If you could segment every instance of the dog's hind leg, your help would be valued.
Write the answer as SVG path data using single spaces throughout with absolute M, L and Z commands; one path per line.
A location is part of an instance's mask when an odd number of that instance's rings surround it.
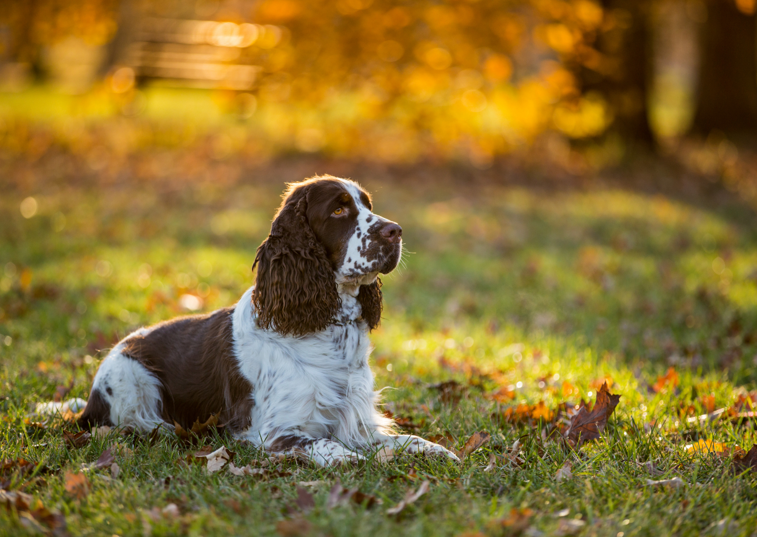
M 79 422 L 81 427 L 91 427 L 97 425 L 106 425 L 132 429 L 140 433 L 148 433 L 158 427 L 173 428 L 161 418 L 162 407 L 161 384 L 158 378 L 139 362 L 121 352 L 123 347 L 120 343 L 109 354 L 102 363 L 95 377 L 89 399 Z

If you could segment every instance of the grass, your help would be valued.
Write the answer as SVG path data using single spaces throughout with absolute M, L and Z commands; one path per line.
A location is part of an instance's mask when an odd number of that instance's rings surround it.
M 272 535 L 281 520 L 303 516 L 310 527 L 289 532 L 317 535 L 583 535 L 753 535 L 757 524 L 757 472 L 735 473 L 729 458 L 685 449 L 701 439 L 749 449 L 757 440 L 753 421 L 687 423 L 686 418 L 731 405 L 757 386 L 757 229 L 754 213 L 727 197 L 652 193 L 599 182 L 591 188 L 538 188 L 508 183 L 493 171 L 475 184 L 452 180 L 452 168 L 387 170 L 311 160 L 269 164 L 232 175 L 229 161 L 202 161 L 206 174 L 187 181 L 183 173 L 194 156 L 177 151 L 143 155 L 124 163 L 124 173 L 99 182 L 85 157 L 49 152 L 38 159 L 6 155 L 0 165 L 6 179 L 0 203 L 0 410 L 0 460 L 24 459 L 44 465 L 36 478 L 13 485 L 64 516 L 71 535 Z M 65 446 L 60 421 L 38 430 L 25 419 L 36 402 L 52 400 L 57 391 L 86 398 L 103 350 L 134 328 L 180 314 L 179 298 L 188 292 L 201 298 L 203 312 L 233 303 L 252 282 L 250 267 L 257 246 L 265 236 L 284 182 L 331 171 L 358 179 L 373 192 L 377 212 L 402 224 L 407 252 L 403 268 L 385 278 L 385 316 L 375 333 L 372 365 L 390 411 L 415 423 L 417 435 L 450 435 L 459 447 L 475 431 L 489 431 L 493 439 L 459 465 L 405 456 L 389 462 L 323 470 L 291 460 L 281 464 L 287 475 L 268 479 L 205 473 L 200 466 L 177 463 L 194 450 L 171 436 L 150 441 L 109 435 L 76 450 Z M 514 426 L 495 417 L 507 406 L 544 401 L 548 407 L 591 398 L 606 377 L 622 399 L 602 439 L 574 451 L 545 436 L 548 427 L 537 420 Z M 89 494 L 78 500 L 65 490 L 65 475 L 96 459 L 110 446 L 122 473 L 114 480 L 106 470 L 89 471 Z M 336 480 L 384 501 L 373 509 L 351 504 L 327 509 L 327 493 Z M 265 458 L 262 452 L 215 433 L 206 443 L 235 451 L 238 466 Z M 34 531 L 24 514 L 0 508 L 0 536 Z M 431 480 L 430 492 L 395 518 L 385 513 L 425 479 Z M 500 461 L 494 471 L 484 472 L 491 453 L 506 453 L 517 439 L 521 445 L 522 465 Z M 304 515 L 292 514 L 300 482 L 315 496 L 315 509 Z M 449 401 L 429 385 L 454 378 L 463 387 L 460 401 Z M 679 488 L 651 487 L 646 480 L 679 477 L 687 484 Z M 497 403 L 487 396 L 502 387 L 513 391 L 513 400 Z M 32 196 L 38 208 L 31 218 L 22 216 L 19 206 Z M 672 366 L 679 383 L 653 385 Z M 570 461 L 573 477 L 559 482 L 555 474 Z M 179 506 L 179 517 L 160 513 L 170 502 Z

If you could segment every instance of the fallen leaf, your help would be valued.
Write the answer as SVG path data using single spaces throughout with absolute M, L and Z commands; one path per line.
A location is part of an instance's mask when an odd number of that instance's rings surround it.
M 647 486 L 658 487 L 678 488 L 686 485 L 685 481 L 678 477 L 676 477 L 671 479 L 659 480 L 658 481 L 647 479 L 646 484 Z
M 531 418 L 535 420 L 543 420 L 549 423 L 553 419 L 555 415 L 554 411 L 550 410 L 543 401 L 539 401 L 531 410 Z
M 93 467 L 94 469 L 98 469 L 102 468 L 109 467 L 115 463 L 115 459 L 112 453 L 110 448 L 104 451 L 95 463 Z
M 51 511 L 43 505 L 38 499 L 35 508 L 30 513 L 33 518 L 39 521 L 50 529 L 53 536 L 64 536 L 68 535 L 66 528 L 66 521 L 64 515 L 56 511 Z
M 455 380 L 447 381 L 435 384 L 429 386 L 429 389 L 434 389 L 440 392 L 440 402 L 456 407 L 460 400 L 467 390 L 467 388 Z
M 369 509 L 383 502 L 374 496 L 363 493 L 356 489 L 350 489 L 343 487 L 338 480 L 330 491 L 327 503 L 327 509 L 332 509 L 337 506 L 350 501 L 359 505 L 364 505 Z
M 161 512 L 164 517 L 170 519 L 177 519 L 180 515 L 180 511 L 177 505 L 173 503 L 170 503 L 163 508 Z
M 463 459 L 490 441 L 491 435 L 487 432 L 481 431 L 475 433 L 468 439 L 463 447 L 460 451 L 456 451 L 456 454 L 462 459 Z
M 14 508 L 20 511 L 29 510 L 33 498 L 31 495 L 18 491 L 6 491 L 0 489 L 0 505 Z
M 375 496 L 367 494 L 355 489 L 354 488 L 350 497 L 351 501 L 356 504 L 364 506 L 369 509 L 377 505 L 381 505 L 383 501 Z
M 194 422 L 190 430 L 186 430 L 178 423 L 174 421 L 175 433 L 178 436 L 183 440 L 188 441 L 192 440 L 195 438 L 206 435 L 211 427 L 215 427 L 217 426 L 220 413 L 212 414 L 206 421 L 201 423 L 198 419 Z
M 684 448 L 687 453 L 695 453 L 708 454 L 712 453 L 717 454 L 726 454 L 730 453 L 730 449 L 725 443 L 718 443 L 711 440 L 706 440 L 700 439 L 697 443 L 686 445 Z
M 512 508 L 510 511 L 509 516 L 494 520 L 488 523 L 487 527 L 494 532 L 515 536 L 520 535 L 529 528 L 531 519 L 535 513 L 529 508 L 522 509 Z
M 674 389 L 679 383 L 679 377 L 677 373 L 673 367 L 670 367 L 667 371 L 665 375 L 658 377 L 655 383 L 652 388 L 654 392 L 658 393 L 664 390 L 669 387 Z
M 498 457 L 495 453 L 491 453 L 489 459 L 488 465 L 484 468 L 484 472 L 490 472 L 497 468 L 497 461 Z
M 610 394 L 607 384 L 603 384 L 600 390 L 597 394 L 595 403 L 590 413 L 583 405 L 578 411 L 570 420 L 570 425 L 565 433 L 565 437 L 572 446 L 579 447 L 583 442 L 596 439 L 600 436 L 606 426 L 608 419 L 612 414 L 619 402 L 620 395 Z
M 59 513 L 48 510 L 38 499 L 31 510 L 31 504 L 33 500 L 32 496 L 18 491 L 9 492 L 4 490 L 0 490 L 0 506 L 4 506 L 8 509 L 13 509 L 18 513 L 20 522 L 27 528 L 43 533 L 55 536 L 63 536 L 67 535 L 65 517 Z
M 235 453 L 228 450 L 223 445 L 221 447 L 211 452 L 207 453 L 203 450 L 196 452 L 193 456 L 197 459 L 206 459 L 206 473 L 211 474 L 219 471 L 234 457 Z
M 277 523 L 276 528 L 277 533 L 283 537 L 298 537 L 308 535 L 310 534 L 312 527 L 310 522 L 302 518 L 295 518 L 280 521 Z
M 735 457 L 733 461 L 734 466 L 738 472 L 743 472 L 747 470 L 757 473 L 757 443 L 744 455 Z
M 432 435 L 426 439 L 430 441 L 448 449 L 454 449 L 455 442 L 451 435 Z
M 375 453 L 375 461 L 380 463 L 384 463 L 393 460 L 397 456 L 394 450 L 385 446 L 384 446 Z
M 577 519 L 573 519 L 561 518 L 558 524 L 557 535 L 571 535 L 577 533 L 585 526 L 585 522 L 581 520 Z
M 415 492 L 411 490 L 408 491 L 402 501 L 401 501 L 395 506 L 385 511 L 389 515 L 396 515 L 403 511 L 407 506 L 415 502 L 429 490 L 430 485 L 430 481 L 425 480 Z
M 315 501 L 313 495 L 308 492 L 305 488 L 297 486 L 297 498 L 295 504 L 303 513 L 307 513 L 312 510 L 315 506 Z
M 120 474 L 120 468 L 117 463 L 113 463 L 110 467 L 111 476 L 113 479 L 117 479 Z
M 67 446 L 74 448 L 80 448 L 86 445 L 90 441 L 91 437 L 91 433 L 87 431 L 80 431 L 75 433 L 69 431 L 63 430 L 63 437 L 65 442 Z
M 104 438 L 109 434 L 112 429 L 108 426 L 101 426 L 99 427 L 95 427 L 91 429 L 91 433 L 92 437 L 96 439 L 100 439 Z
M 571 479 L 573 476 L 572 471 L 572 467 L 570 462 L 566 462 L 557 472 L 555 476 L 556 482 L 562 482 L 560 481 Z
M 84 473 L 80 473 L 66 472 L 64 476 L 65 489 L 69 495 L 75 499 L 80 500 L 87 496 L 89 489 L 88 479 Z

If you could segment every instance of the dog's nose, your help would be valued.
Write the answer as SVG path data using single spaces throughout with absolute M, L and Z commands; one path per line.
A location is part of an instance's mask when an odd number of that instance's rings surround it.
M 382 228 L 380 232 L 382 236 L 388 241 L 392 243 L 397 243 L 401 240 L 402 232 L 402 228 L 398 224 L 393 222 L 389 222 Z

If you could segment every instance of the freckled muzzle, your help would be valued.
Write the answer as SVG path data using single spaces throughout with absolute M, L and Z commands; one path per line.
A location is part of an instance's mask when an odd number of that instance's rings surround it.
M 395 269 L 401 256 L 402 248 L 402 228 L 395 222 L 385 220 L 376 224 L 376 230 L 371 230 L 370 236 L 376 239 L 371 243 L 377 245 L 379 251 L 376 257 L 378 271 L 382 274 L 387 274 Z

